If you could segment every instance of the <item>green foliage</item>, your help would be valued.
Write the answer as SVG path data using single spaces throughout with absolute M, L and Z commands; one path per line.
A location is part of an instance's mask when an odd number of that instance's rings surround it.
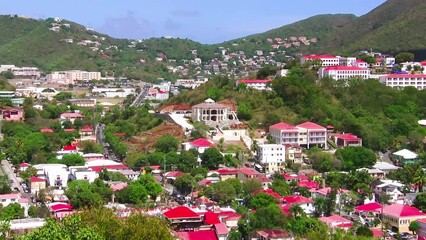
M 273 196 L 262 192 L 250 197 L 248 203 L 248 207 L 253 209 L 256 210 L 263 207 L 268 206 L 274 203 L 278 200 Z
M 126 176 L 119 172 L 109 171 L 107 169 L 103 168 L 99 173 L 99 178 L 105 181 L 115 181 L 128 182 L 129 180 Z
M 412 62 L 414 59 L 414 54 L 412 53 L 406 52 L 402 52 L 398 54 L 395 57 L 396 64 L 397 63 Z
M 202 163 L 201 161 L 202 166 L 206 167 L 210 169 L 217 169 L 221 163 L 222 164 L 224 162 L 224 158 L 217 148 L 211 147 L 210 147 L 203 152 L 200 157 L 202 161 Z
M 165 153 L 174 152 L 176 152 L 178 148 L 179 142 L 178 140 L 171 135 L 167 134 L 160 137 L 154 145 L 154 147 L 157 151 Z
M 236 190 L 231 182 L 227 181 L 222 181 L 215 183 L 211 184 L 203 189 L 203 194 L 222 205 L 224 204 L 228 204 L 233 200 L 236 198 L 237 194 Z
M 184 174 L 176 178 L 175 183 L 174 181 L 174 186 L 181 194 L 186 196 L 187 195 L 192 192 L 193 188 L 196 186 L 196 182 L 193 176 L 192 176 L 188 174 Z
M 237 111 L 238 117 L 241 120 L 245 120 L 247 121 L 251 119 L 252 117 L 252 110 L 250 106 L 246 103 L 244 102 L 240 102 L 238 105 Z
M 63 158 L 59 161 L 62 163 L 68 166 L 83 166 L 85 163 L 85 161 L 83 157 L 78 154 L 67 154 L 63 156 Z
M 373 166 L 375 163 L 377 158 L 373 151 L 364 147 L 347 147 L 339 149 L 335 152 L 337 159 L 341 160 L 342 164 L 342 170 L 346 171 L 355 170 L 359 168 L 364 168 L 364 167 L 368 168 Z
M 28 211 L 28 215 L 33 218 L 34 218 L 38 217 L 39 213 L 39 208 L 36 206 L 33 205 L 29 207 Z
M 12 203 L 7 206 L 1 209 L 0 215 L 0 219 L 3 220 L 21 219 L 24 218 L 24 210 L 19 203 Z
M 420 224 L 416 221 L 412 221 L 411 223 L 410 221 L 409 230 L 413 232 L 414 235 L 420 228 Z
M 72 98 L 72 93 L 68 92 L 61 92 L 57 94 L 54 96 L 54 100 L 55 99 L 58 101 L 62 101 L 67 100 Z
M 247 179 L 243 184 L 243 192 L 247 195 L 248 195 L 262 188 L 262 183 L 257 179 Z
M 137 180 L 130 183 L 127 188 L 117 191 L 117 198 L 120 202 L 127 203 L 131 203 L 140 205 L 144 203 L 148 200 L 148 196 L 152 199 L 156 199 L 156 197 L 163 191 L 162 186 L 155 181 L 152 175 L 148 174 L 144 174 Z
M 259 79 L 265 79 L 269 77 L 270 76 L 275 76 L 277 69 L 276 68 L 269 65 L 266 65 L 258 71 L 256 77 Z
M 98 191 L 97 193 L 97 189 L 96 185 L 90 183 L 85 180 L 75 180 L 68 183 L 68 187 L 65 193 L 70 200 L 73 207 L 78 209 L 81 208 L 88 208 L 97 207 L 101 206 L 103 202 L 102 197 Z M 106 185 L 104 188 L 110 189 Z
M 417 195 L 413 203 L 413 207 L 414 206 L 422 211 L 425 211 L 426 209 L 426 193 L 421 193 Z
M 373 233 L 368 227 L 364 226 L 359 226 L 356 230 L 356 235 L 360 236 L 373 237 Z
M 7 176 L 0 176 L 0 194 L 6 194 L 11 193 L 11 189 L 9 184 L 9 180 Z
M 250 225 L 251 225 L 253 229 L 264 229 L 283 228 L 286 226 L 287 220 L 285 216 L 282 212 L 280 208 L 275 204 L 272 204 L 258 208 L 254 214 L 250 215 L 249 220 L 250 218 Z
M 82 141 L 80 147 L 81 151 L 84 153 L 102 153 L 104 152 L 103 147 L 99 144 L 96 143 L 92 141 Z
M 288 183 L 284 179 L 280 178 L 275 178 L 272 182 L 272 183 L 270 187 L 271 189 L 280 195 L 283 196 L 291 195 L 291 189 Z
M 20 176 L 23 180 L 28 181 L 30 177 L 35 176 L 37 176 L 37 169 L 31 166 L 29 167 L 24 171 L 20 173 Z
M 9 71 L 3 71 L 5 72 L 1 72 L 0 75 L 1 76 L 2 76 L 7 79 L 13 79 L 14 77 L 14 76 L 13 72 Z

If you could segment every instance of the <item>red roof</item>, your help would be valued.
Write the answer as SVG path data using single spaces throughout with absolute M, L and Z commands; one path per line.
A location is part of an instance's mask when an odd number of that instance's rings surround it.
M 262 190 L 264 189 L 260 190 L 256 191 L 256 194 L 262 193 L 273 196 L 274 197 L 278 199 L 280 199 L 283 197 L 271 189 Z
M 202 179 L 204 180 L 200 180 L 198 183 L 199 186 L 206 186 L 212 184 L 212 181 L 207 179 Z
M 218 239 L 214 230 L 201 230 L 203 231 L 184 232 L 177 232 L 176 234 L 179 239 L 184 240 L 201 240 L 199 239 L 206 240 L 216 240 Z
M 288 204 L 300 204 L 313 203 L 315 202 L 311 199 L 300 195 L 291 195 L 293 196 L 289 196 L 283 197 L 284 202 L 286 202 Z
M 360 141 L 361 139 L 356 136 L 351 134 L 352 133 L 348 133 L 346 134 L 335 134 L 335 138 L 336 137 L 343 140 L 348 141 Z
M 311 130 L 311 129 L 315 129 L 318 130 L 316 129 L 326 130 L 326 128 L 322 127 L 322 126 L 312 122 L 306 122 L 301 124 L 300 124 L 295 127 L 299 127 L 304 128 Z
M 47 180 L 33 176 L 31 176 L 29 180 L 31 183 L 34 182 L 44 182 Z
M 182 171 L 171 171 L 169 172 L 168 172 L 164 175 L 167 177 L 175 177 L 175 178 L 185 173 L 181 172 Z
M 259 175 L 260 173 L 255 170 L 251 168 L 240 168 L 239 171 L 244 174 L 247 175 L 251 176 L 252 175 Z
M 211 142 L 203 138 L 198 138 L 200 139 L 197 139 L 191 142 L 190 144 L 195 147 L 209 147 L 213 145 Z
M 330 125 L 326 125 L 328 126 L 325 128 L 330 129 L 334 129 L 334 126 Z
M 234 213 L 230 215 L 223 219 L 225 221 L 227 221 L 238 220 L 242 218 L 242 215 L 241 215 L 237 213 Z
M 58 204 L 50 206 L 51 211 L 55 212 L 64 211 L 71 211 L 73 210 L 73 206 L 68 204 Z
M 40 129 L 40 132 L 43 133 L 53 133 L 54 131 L 52 129 L 48 128 L 44 128 Z
M 419 63 L 423 66 L 426 66 L 426 61 Z
M 375 228 L 370 228 L 371 232 L 372 231 L 374 239 L 375 238 L 379 238 L 383 236 L 383 232 L 379 229 Z
M 84 118 L 84 115 L 83 115 L 79 113 L 73 113 L 67 112 L 69 113 L 63 113 L 59 116 L 62 118 Z
M 297 183 L 299 187 L 305 187 L 309 189 L 316 188 L 320 187 L 319 186 L 319 184 L 317 182 L 313 181 L 306 180 L 302 180 Z
M 77 147 L 76 147 L 72 145 L 66 145 L 68 146 L 64 146 L 62 150 L 65 151 L 77 151 Z
M 196 218 L 200 218 L 200 216 L 196 213 L 187 207 L 185 206 L 178 206 L 163 213 L 166 218 L 171 219 L 181 219 Z
M 31 164 L 23 162 L 23 163 L 20 164 L 20 167 L 27 167 L 31 166 Z
M 351 221 L 345 218 L 338 215 L 334 215 L 327 217 L 322 217 L 318 219 L 331 227 L 348 228 L 352 226 L 353 224 Z
M 205 213 L 204 218 L 204 222 L 207 224 L 211 225 L 215 224 L 220 223 L 219 217 L 216 213 L 209 211 Z
M 67 128 L 63 130 L 65 131 L 63 132 L 73 132 L 76 130 L 72 128 Z
M 84 126 L 80 131 L 83 132 L 93 132 L 93 127 L 89 125 Z
M 129 168 L 123 164 L 118 164 L 116 165 L 108 165 L 96 166 L 92 166 L 88 167 L 93 170 L 91 171 L 99 172 L 104 168 L 108 170 L 125 170 Z
M 291 180 L 300 180 L 298 181 L 304 180 L 308 180 L 308 177 L 306 175 L 298 174 L 297 175 L 295 174 L 294 174 L 285 173 L 281 175 L 288 181 Z
M 242 80 L 237 80 L 238 83 L 269 83 L 273 81 L 268 79 L 267 80 L 257 79 L 244 79 Z
M 217 223 L 215 224 L 214 225 L 214 226 L 216 230 L 217 235 L 227 235 L 229 232 L 227 227 L 225 223 Z
M 330 66 L 325 68 L 324 67 L 324 71 L 332 71 L 337 70 L 342 71 L 340 70 L 347 71 L 355 71 L 360 70 L 364 71 L 367 69 L 363 68 L 362 68 L 354 66 Z
M 272 129 L 283 130 L 293 130 L 297 131 L 296 127 L 294 127 L 294 126 L 287 123 L 281 122 L 279 123 L 278 123 L 274 125 L 270 126 L 270 130 L 272 127 Z
M 426 216 L 426 214 L 422 212 L 418 209 L 416 207 L 400 204 L 394 204 L 386 206 L 383 209 L 383 213 L 385 214 L 394 216 L 399 217 L 421 216 Z
M 220 169 L 216 171 L 219 175 L 234 175 L 238 174 L 238 170 L 236 169 Z
M 302 59 L 319 59 L 332 58 L 336 58 L 336 56 L 332 55 L 320 55 L 310 54 L 312 55 L 307 55 L 302 57 Z
M 381 204 L 374 202 L 372 202 L 370 203 L 355 207 L 356 212 L 357 211 L 368 212 L 373 212 L 378 210 L 381 211 L 382 205 L 379 205 Z
M 426 74 L 388 74 L 390 75 L 386 75 L 385 78 L 426 78 Z

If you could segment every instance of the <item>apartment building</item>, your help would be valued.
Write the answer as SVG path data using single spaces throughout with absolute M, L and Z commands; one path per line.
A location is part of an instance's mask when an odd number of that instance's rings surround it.
M 308 55 L 301 57 L 301 64 L 303 65 L 308 62 L 311 61 L 319 61 L 321 62 L 321 66 L 325 67 L 330 66 L 336 66 L 343 65 L 343 63 L 345 60 L 345 58 L 338 57 L 333 55 L 320 55 L 310 54 L 312 55 Z
M 426 74 L 391 74 L 379 78 L 380 83 L 384 84 L 387 86 L 394 88 L 402 89 L 405 87 L 414 87 L 418 89 L 419 90 L 425 89 L 426 87 Z
M 50 82 L 56 82 L 60 84 L 75 84 L 77 80 L 78 81 L 82 81 L 99 80 L 101 79 L 101 73 L 99 72 L 91 72 L 76 70 L 71 70 L 67 71 L 57 71 L 47 75 L 47 80 Z
M 353 78 L 359 78 L 366 79 L 370 78 L 370 70 L 366 68 L 363 68 L 355 66 L 329 66 L 331 67 L 327 67 L 319 69 L 318 73 L 320 79 L 325 77 L 329 77 L 334 79 L 335 80 L 343 80 Z
M 258 145 L 257 157 L 257 161 L 264 166 L 265 172 L 266 173 L 272 173 L 277 172 L 281 170 L 284 170 L 285 166 L 286 154 L 286 148 L 284 145 L 278 144 L 260 144 L 262 145 Z
M 269 127 L 269 132 L 270 136 L 274 139 L 276 144 L 294 144 L 310 148 L 311 146 L 315 146 L 327 148 L 327 129 L 315 123 L 311 122 L 307 122 L 294 126 L 287 123 L 282 122 L 277 124 L 276 124 Z

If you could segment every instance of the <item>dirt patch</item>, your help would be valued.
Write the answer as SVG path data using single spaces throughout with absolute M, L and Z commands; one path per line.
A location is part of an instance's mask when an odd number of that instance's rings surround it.
M 128 144 L 130 151 L 145 152 L 152 150 L 152 147 L 158 139 L 160 137 L 167 134 L 171 135 L 179 140 L 180 143 L 186 140 L 182 127 L 174 123 L 168 121 L 164 121 L 163 123 L 156 127 L 148 131 L 144 132 L 137 136 L 132 137 L 125 142 Z

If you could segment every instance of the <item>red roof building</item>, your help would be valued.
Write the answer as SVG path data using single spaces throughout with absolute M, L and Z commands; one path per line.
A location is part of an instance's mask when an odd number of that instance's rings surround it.
M 319 73 L 319 78 L 329 77 L 335 80 L 345 80 L 353 78 L 359 78 L 366 79 L 370 78 L 370 70 L 367 68 L 363 68 L 355 66 L 330 66 L 328 67 L 322 68 L 318 71 Z
M 237 80 L 237 85 L 242 84 L 242 83 L 246 84 L 248 88 L 252 88 L 258 90 L 269 90 L 268 84 L 269 84 L 273 81 L 269 79 L 264 80 L 258 79 L 244 79 L 242 80 Z
M 53 212 L 72 211 L 73 210 L 73 206 L 72 205 L 59 203 L 59 204 L 52 205 L 50 206 L 50 210 Z
M 379 81 L 387 86 L 394 88 L 402 89 L 402 88 L 411 86 L 416 88 L 419 90 L 425 89 L 426 87 L 426 74 L 391 74 L 379 78 Z
M 214 230 L 203 230 L 201 231 L 183 232 L 178 232 L 176 233 L 176 237 L 180 240 L 218 240 L 216 233 Z
M 64 146 L 62 150 L 63 151 L 77 151 L 77 147 L 76 147 L 72 145 L 66 145 L 68 146 Z
M 261 174 L 255 170 L 251 168 L 240 168 L 238 174 L 238 179 L 239 179 L 244 182 L 245 181 L 248 179 L 258 178 L 257 177 Z
M 376 202 L 372 202 L 359 206 L 355 207 L 355 210 L 359 212 L 376 212 L 380 213 L 382 208 L 382 205 Z
M 53 129 L 47 128 L 43 128 L 39 130 L 41 131 L 39 132 L 44 133 L 54 133 Z
M 311 122 L 307 122 L 294 126 L 283 122 L 278 123 L 269 127 L 269 135 L 275 140 L 276 144 L 280 144 L 287 145 L 285 144 L 305 146 L 308 148 L 312 145 L 315 145 L 321 147 L 326 147 L 327 139 L 327 129 L 315 123 Z
M 253 237 L 249 239 L 256 239 L 275 240 L 294 240 L 294 237 L 288 232 L 282 229 L 267 229 L 263 230 L 259 230 L 253 233 Z
M 338 215 L 332 215 L 328 217 L 320 217 L 319 220 L 329 226 L 329 228 L 333 229 L 338 228 L 342 229 L 347 230 L 353 226 L 353 225 L 352 221 Z
M 287 196 L 283 197 L 283 201 L 288 204 L 299 204 L 297 205 L 304 204 L 311 204 L 315 202 L 311 199 L 300 195 L 293 195 L 291 196 Z
M 271 189 L 265 189 L 267 190 L 261 189 L 259 190 L 258 190 L 254 193 L 257 194 L 262 193 L 273 196 L 276 199 L 280 201 L 282 201 L 282 196 L 277 193 Z
M 336 146 L 340 147 L 353 146 L 362 146 L 362 139 L 350 133 L 342 134 L 338 133 L 340 134 L 334 134 L 332 137 Z
M 29 178 L 29 182 L 31 183 L 38 182 L 45 182 L 46 180 L 45 179 L 34 176 L 32 176 Z
M 191 146 L 193 146 L 195 148 L 203 147 L 206 148 L 213 146 L 213 143 L 212 143 L 206 139 L 202 138 L 200 138 L 195 140 L 191 142 L 190 141 Z
M 211 225 L 221 223 L 221 220 L 220 222 L 218 214 L 215 213 L 210 211 L 207 211 L 204 215 L 204 222 L 209 225 Z
M 315 189 L 319 187 L 319 183 L 318 183 L 314 181 L 306 180 L 302 180 L 297 183 L 297 185 L 300 187 L 304 187 L 308 189 Z
M 173 208 L 163 213 L 164 217 L 165 217 L 170 221 L 177 224 L 180 223 L 191 223 L 189 222 L 196 223 L 200 223 L 202 222 L 202 218 L 200 215 L 189 208 L 185 206 L 179 206 L 174 208 Z
M 409 232 L 409 226 L 411 222 L 422 219 L 426 219 L 426 214 L 421 211 L 415 207 L 401 204 L 391 204 L 393 205 L 383 206 L 383 212 L 384 220 L 388 222 L 391 227 L 400 232 Z

